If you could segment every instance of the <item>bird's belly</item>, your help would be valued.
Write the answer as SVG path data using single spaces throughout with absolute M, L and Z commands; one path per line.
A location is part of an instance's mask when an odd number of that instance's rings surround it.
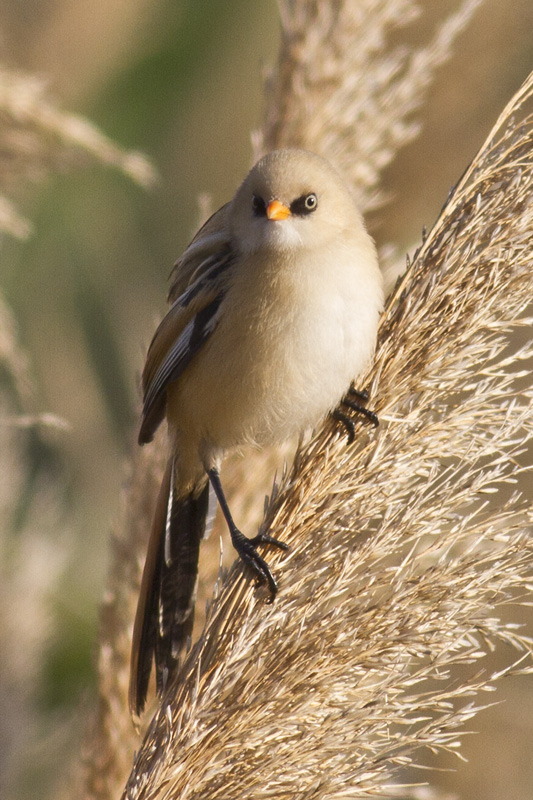
M 354 294 L 333 293 L 327 297 L 318 294 L 301 298 L 296 308 L 289 303 L 278 303 L 273 307 L 265 307 L 253 318 L 237 312 L 224 316 L 209 340 L 177 384 L 169 388 L 167 417 L 178 433 L 205 442 L 213 448 L 223 450 L 249 443 L 261 445 L 278 442 L 315 424 L 333 408 L 348 388 L 350 382 L 365 366 L 371 355 L 375 335 L 368 332 L 377 325 L 377 312 L 370 313 Z

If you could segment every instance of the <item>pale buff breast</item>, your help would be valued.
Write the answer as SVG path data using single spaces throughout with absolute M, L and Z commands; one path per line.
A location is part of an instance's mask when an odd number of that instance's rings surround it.
M 177 383 L 169 387 L 168 417 L 170 427 L 176 430 L 181 441 L 201 439 L 215 449 L 224 450 L 247 443 L 264 444 L 280 441 L 305 428 L 313 426 L 334 407 L 355 377 L 367 364 L 372 354 L 382 298 L 381 285 L 371 270 L 361 271 L 353 264 L 357 254 L 343 246 L 337 253 L 315 253 L 296 259 L 279 272 L 275 264 L 253 262 L 241 271 L 223 303 L 225 307 L 218 326 L 202 350 Z M 322 261 L 325 257 L 335 266 L 324 276 Z

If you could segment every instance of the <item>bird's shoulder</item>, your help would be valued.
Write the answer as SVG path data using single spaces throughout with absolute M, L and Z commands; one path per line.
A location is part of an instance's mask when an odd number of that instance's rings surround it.
M 227 223 L 228 203 L 211 216 L 199 230 L 175 264 L 170 277 L 171 283 L 167 300 L 172 304 L 156 330 L 149 349 L 143 374 L 143 384 L 145 388 L 151 381 L 160 364 L 174 343 L 191 320 L 214 301 L 224 290 L 227 280 L 227 273 L 233 261 L 231 244 Z
M 228 207 L 224 206 L 205 223 L 176 264 L 169 296 L 171 306 L 157 328 L 148 351 L 142 375 L 144 403 L 140 440 L 149 441 L 163 417 L 167 385 L 178 378 L 216 327 L 220 313 L 220 305 L 226 291 L 234 258 L 225 222 Z
M 199 230 L 176 262 L 171 273 L 168 300 L 172 303 L 184 293 L 191 284 L 202 278 L 203 274 L 212 267 L 214 261 L 217 261 L 227 255 L 231 248 L 231 240 L 228 223 L 229 203 L 227 203 L 209 217 Z

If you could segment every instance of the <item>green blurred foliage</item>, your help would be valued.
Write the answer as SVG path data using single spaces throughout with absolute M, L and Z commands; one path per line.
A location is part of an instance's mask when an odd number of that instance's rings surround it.
M 91 665 L 97 626 L 91 623 L 91 615 L 87 614 L 86 607 L 92 603 L 86 602 L 91 598 L 82 598 L 78 595 L 79 606 L 74 610 L 71 604 L 58 602 L 53 610 L 56 618 L 59 622 L 53 636 L 49 642 L 44 655 L 42 677 L 42 688 L 38 701 L 40 711 L 46 713 L 62 711 L 77 704 L 80 699 L 80 691 L 89 685 L 92 680 L 92 670 Z

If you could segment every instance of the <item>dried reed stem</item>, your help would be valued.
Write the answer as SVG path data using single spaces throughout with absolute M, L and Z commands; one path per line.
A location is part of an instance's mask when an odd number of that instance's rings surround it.
M 531 386 L 523 385 L 533 358 L 533 343 L 516 344 L 510 333 L 532 324 L 526 313 L 532 292 L 533 210 L 533 115 L 523 109 L 533 96 L 533 73 L 501 116 L 489 138 L 458 185 L 389 301 L 382 321 L 376 361 L 367 379 L 382 424 L 377 432 L 364 429 L 351 448 L 330 422 L 301 450 L 268 509 L 265 526 L 292 546 L 289 556 L 268 554 L 282 586 L 275 603 L 269 604 L 236 564 L 212 605 L 204 632 L 153 718 L 125 792 L 129 798 L 232 798 L 359 797 L 384 793 L 398 768 L 414 762 L 421 747 L 455 751 L 460 727 L 479 709 L 479 695 L 506 674 L 530 671 L 531 641 L 499 617 L 503 606 L 522 600 L 532 579 L 530 529 L 533 507 L 512 490 L 533 435 Z M 498 673 L 484 672 L 480 663 L 490 649 L 503 641 L 521 654 Z M 469 666 L 458 680 L 456 666 Z
M 270 75 L 267 85 L 267 108 L 264 133 L 256 137 L 256 154 L 283 146 L 302 147 L 329 157 L 351 183 L 359 205 L 364 211 L 374 208 L 383 201 L 378 189 L 380 175 L 399 150 L 418 135 L 421 126 L 415 116 L 422 106 L 439 67 L 450 58 L 457 38 L 471 19 L 481 0 L 462 0 L 458 11 L 447 18 L 438 26 L 432 42 L 416 50 L 402 44 L 390 44 L 398 30 L 407 29 L 421 14 L 420 4 L 411 0 L 342 0 L 334 3 L 324 0 L 278 0 L 282 22 L 282 42 L 277 69 Z
M 32 491 L 32 511 L 26 509 L 28 519 L 16 537 L 12 537 L 13 516 L 27 480 L 27 445 L 21 435 L 21 429 L 41 425 L 60 427 L 65 424 L 52 414 L 32 413 L 35 406 L 29 360 L 18 340 L 15 321 L 0 293 L 0 367 L 4 380 L 0 389 L 0 467 L 2 474 L 0 490 L 0 514 L 5 525 L 1 526 L 0 547 L 3 568 L 0 595 L 0 639 L 3 654 L 1 673 L 3 689 L 0 734 L 2 741 L 1 791 L 13 772 L 12 761 L 22 762 L 28 739 L 35 735 L 28 712 L 32 687 L 37 683 L 37 666 L 51 634 L 50 593 L 64 566 L 66 546 L 55 506 L 56 499 L 51 491 Z M 119 169 L 141 185 L 148 186 L 156 175 L 148 160 L 139 153 L 124 151 L 83 118 L 60 111 L 50 100 L 43 80 L 0 66 L 0 233 L 23 238 L 31 233 L 31 223 L 20 214 L 9 195 L 17 193 L 30 182 L 52 173 L 96 162 Z M 42 533 L 47 529 L 55 531 L 48 543 Z M 122 783 L 129 765 L 126 761 L 118 783 Z M 112 644 L 120 652 L 118 640 Z

